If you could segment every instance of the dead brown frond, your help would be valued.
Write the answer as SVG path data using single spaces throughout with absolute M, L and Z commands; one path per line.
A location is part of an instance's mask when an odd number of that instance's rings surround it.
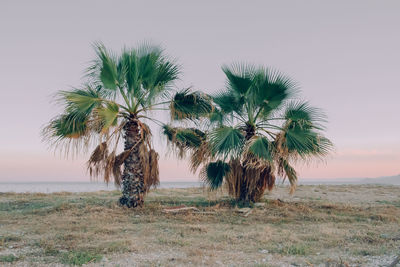
M 229 195 L 233 196 L 236 200 L 240 198 L 241 184 L 244 178 L 243 175 L 244 170 L 239 159 L 233 159 L 229 162 L 230 170 L 230 171 L 226 178 L 226 184 L 228 189 Z
M 151 187 L 155 187 L 159 185 L 159 178 L 158 157 L 159 157 L 157 152 L 153 149 L 142 143 L 139 148 L 140 162 L 141 160 L 143 171 L 143 175 L 144 193 L 147 193 Z
M 176 156 L 181 159 L 183 159 L 186 155 L 187 147 L 181 142 L 176 138 L 177 132 L 184 128 L 180 128 L 168 127 L 168 131 L 167 133 L 165 128 L 164 133 L 165 134 L 167 135 L 167 145 L 172 148 L 171 150 L 172 152 L 176 152 Z
M 158 162 L 159 156 L 157 152 L 153 149 L 151 149 L 149 153 L 149 161 L 150 171 L 146 184 L 148 188 L 158 186 L 160 182 L 159 179 L 159 173 Z
M 273 172 L 273 165 L 267 161 L 259 159 L 248 154 L 244 160 L 234 159 L 229 162 L 230 167 L 231 169 L 227 176 L 226 181 L 229 194 L 233 196 L 238 200 L 256 202 L 260 200 L 266 189 L 270 190 L 274 187 L 276 178 Z
M 113 170 L 115 163 L 116 155 L 115 150 L 109 154 L 105 160 L 104 173 L 104 181 L 108 184 L 111 180 L 111 175 L 113 174 Z
M 291 186 L 290 189 L 290 194 L 293 194 L 297 186 L 297 174 L 294 168 L 289 164 L 287 160 L 283 158 L 279 158 L 277 162 L 278 166 L 278 172 L 277 170 L 278 175 L 284 178 L 284 179 L 287 178 L 288 179 Z
M 148 125 L 138 120 L 137 122 L 139 126 L 140 130 L 141 140 L 147 144 L 150 148 L 150 142 L 152 134 L 150 129 Z
M 201 164 L 204 164 L 209 161 L 210 158 L 211 160 L 211 151 L 209 147 L 209 145 L 205 140 L 200 146 L 200 147 L 193 151 L 190 158 L 190 168 L 193 173 L 195 173 Z
M 92 153 L 87 163 L 89 172 L 91 177 L 98 177 L 103 171 L 105 169 L 107 156 L 108 154 L 108 146 L 106 142 L 103 142 L 98 145 Z

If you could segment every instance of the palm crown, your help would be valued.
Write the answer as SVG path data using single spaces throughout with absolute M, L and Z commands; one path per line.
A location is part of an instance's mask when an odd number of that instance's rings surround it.
M 183 128 L 166 125 L 164 131 L 170 141 L 179 151 L 182 156 L 186 152 L 191 153 L 191 164 L 194 171 L 202 164 L 201 177 L 214 189 L 220 187 L 226 181 L 230 193 L 238 199 L 248 201 L 255 201 L 260 198 L 267 187 L 271 189 L 275 183 L 276 174 L 287 177 L 294 190 L 297 179 L 297 174 L 292 164 L 298 160 L 308 160 L 314 157 L 323 157 L 331 150 L 332 146 L 331 142 L 321 134 L 325 120 L 324 114 L 318 109 L 312 107 L 307 103 L 295 99 L 297 88 L 296 84 L 289 78 L 279 72 L 267 68 L 236 64 L 222 67 L 227 79 L 226 89 L 208 98 L 213 107 L 210 112 L 196 116 L 177 118 L 182 119 L 204 118 L 196 121 L 194 128 Z

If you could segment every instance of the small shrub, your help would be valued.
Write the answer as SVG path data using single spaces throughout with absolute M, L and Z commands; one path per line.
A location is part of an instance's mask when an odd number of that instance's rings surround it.
M 80 251 L 69 251 L 71 252 L 64 253 L 61 257 L 61 263 L 66 264 L 73 265 L 77 265 L 82 266 L 80 265 L 86 264 L 90 262 L 97 262 L 101 260 L 102 259 L 102 255 L 88 252 Z
M 4 255 L 0 256 L 0 262 L 6 262 L 11 263 L 16 261 L 19 260 L 19 257 L 14 256 L 16 255 L 10 254 L 8 255 Z
M 285 247 L 280 250 L 280 254 L 289 255 L 303 255 L 303 256 L 307 254 L 308 249 L 305 245 L 299 244 L 295 245 L 292 245 Z

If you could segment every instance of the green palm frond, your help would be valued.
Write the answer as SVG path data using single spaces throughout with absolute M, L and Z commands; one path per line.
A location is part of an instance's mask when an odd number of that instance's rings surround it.
M 264 118 L 268 117 L 271 112 L 281 106 L 283 102 L 289 98 L 297 89 L 297 85 L 290 78 L 275 70 L 270 69 L 266 68 L 260 68 L 257 72 L 253 81 L 253 89 L 249 95 L 249 101 L 253 102 L 256 107 L 261 109 L 259 113 Z
M 169 89 L 169 85 L 174 81 L 177 80 L 180 73 L 180 66 L 175 63 L 175 60 L 169 58 L 163 54 L 163 50 L 159 47 L 150 45 L 146 43 L 140 46 L 137 50 L 137 59 L 136 59 L 139 76 L 142 86 L 146 93 L 144 94 L 145 98 L 144 100 L 147 104 L 151 104 L 155 98 L 157 96 L 164 91 Z
M 162 129 L 162 133 L 166 136 L 168 141 L 170 142 L 179 149 L 182 150 L 192 149 L 200 147 L 205 140 L 206 134 L 200 130 L 195 128 L 184 128 L 172 127 L 168 125 L 163 125 Z
M 112 126 L 116 126 L 118 122 L 118 117 L 120 113 L 119 106 L 115 103 L 113 103 L 109 102 L 111 103 L 107 103 L 103 106 L 96 109 L 96 114 L 99 121 L 102 126 L 102 130 L 103 132 L 107 130 L 108 128 Z
M 229 66 L 225 65 L 221 68 L 225 74 L 227 78 L 227 87 L 229 91 L 233 92 L 239 96 L 244 95 L 248 92 L 252 85 L 252 81 L 254 72 L 254 66 L 243 64 L 235 63 Z
M 296 124 L 299 128 L 311 129 L 311 128 L 320 130 L 324 129 L 322 124 L 326 122 L 326 116 L 320 109 L 310 106 L 308 102 L 294 101 L 287 104 L 285 112 L 284 119 L 291 122 L 291 124 Z
M 97 57 L 98 59 L 94 61 L 95 65 L 88 69 L 91 70 L 93 75 L 98 75 L 100 80 L 102 83 L 105 89 L 116 90 L 119 83 L 118 79 L 117 64 L 117 60 L 113 54 L 105 48 L 105 47 L 102 43 L 94 44 Z M 95 72 L 99 72 L 98 74 Z
M 177 80 L 180 73 L 180 66 L 178 65 L 173 61 L 169 60 L 165 58 L 161 58 L 159 61 L 155 79 L 154 81 L 154 85 L 155 87 L 160 88 L 168 84 L 172 81 L 173 81 Z
M 201 173 L 201 177 L 204 182 L 209 185 L 209 187 L 213 190 L 220 188 L 223 183 L 224 177 L 228 174 L 230 170 L 230 165 L 222 161 L 217 161 L 215 162 L 211 162 L 206 165 Z
M 214 102 L 220 109 L 222 114 L 228 114 L 233 112 L 240 113 L 242 112 L 244 103 L 245 103 L 245 99 L 244 96 L 238 96 L 229 91 L 221 91 L 223 92 L 219 92 L 213 96 L 212 95 L 212 99 Z
M 59 140 L 70 138 L 76 139 L 81 137 L 85 135 L 88 129 L 88 116 L 86 116 L 82 113 L 71 112 L 71 113 L 61 115 L 57 117 L 50 122 L 48 126 L 45 130 L 46 131 L 45 135 L 49 137 L 53 137 Z
M 176 93 L 173 98 L 170 105 L 170 110 L 172 119 L 176 120 L 189 119 L 198 119 L 201 117 L 207 116 L 213 111 L 214 107 L 212 106 L 211 99 L 206 95 L 202 93 L 196 91 L 192 93 L 189 88 L 184 90 Z
M 272 146 L 270 142 L 267 138 L 259 136 L 255 136 L 250 142 L 248 149 L 251 153 L 261 159 L 272 161 L 273 158 L 272 153 Z
M 304 159 L 306 159 L 312 156 L 324 156 L 328 154 L 332 149 L 332 143 L 328 139 L 313 131 L 305 129 L 302 129 L 298 127 L 288 129 L 285 133 L 286 145 L 289 153 L 295 153 Z
M 118 70 L 125 78 L 127 92 L 129 95 L 138 96 L 141 94 L 142 89 L 140 83 L 140 74 L 138 66 L 137 53 L 135 49 L 129 50 L 125 49 L 120 57 L 118 66 Z
M 94 108 L 98 106 L 102 103 L 102 99 L 100 97 L 99 92 L 90 88 L 86 88 L 85 90 L 79 89 L 75 89 L 71 91 L 60 91 L 59 94 L 60 97 L 58 101 L 63 103 L 67 112 L 71 112 L 73 111 L 82 113 L 87 115 L 91 113 Z
M 232 127 L 224 126 L 215 129 L 211 131 L 209 135 L 211 149 L 214 155 L 226 157 L 230 155 L 235 155 L 239 154 L 242 150 L 244 144 L 245 138 L 242 133 L 239 129 Z
M 177 129 L 173 127 L 170 126 L 170 125 L 164 124 L 166 125 L 163 125 L 161 130 L 162 134 L 166 136 L 168 141 L 173 141 L 175 137 L 175 135 L 177 131 Z
M 188 128 L 186 129 L 181 129 L 176 132 L 176 140 L 184 145 L 189 148 L 197 148 L 201 145 L 205 138 L 205 134 L 199 130 L 197 129 L 192 128 Z
M 214 108 L 214 109 L 209 115 L 209 119 L 211 124 L 215 123 L 219 123 L 217 124 L 222 125 L 225 120 L 226 120 L 226 116 L 223 112 L 216 108 Z

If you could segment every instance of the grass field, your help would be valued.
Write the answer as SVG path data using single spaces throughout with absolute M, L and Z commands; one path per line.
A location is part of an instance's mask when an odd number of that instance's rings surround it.
M 121 208 L 116 204 L 120 192 L 30 194 L 0 193 L 0 265 L 35 266 L 81 265 L 98 266 L 184 266 L 188 265 L 227 266 L 387 266 L 400 252 L 400 187 L 392 186 L 357 185 L 353 186 L 300 186 L 293 196 L 287 195 L 287 188 L 280 187 L 265 196 L 264 201 L 253 206 L 250 213 L 239 213 L 240 209 L 223 192 L 211 193 L 202 188 L 179 189 L 155 189 L 147 198 L 144 208 L 133 210 Z M 180 214 L 168 214 L 163 212 L 164 208 L 179 205 L 196 206 L 201 212 L 191 211 Z

